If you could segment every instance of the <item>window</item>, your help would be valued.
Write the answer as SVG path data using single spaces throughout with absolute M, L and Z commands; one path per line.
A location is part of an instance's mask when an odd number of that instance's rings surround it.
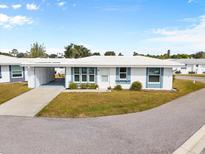
M 95 69 L 93 68 L 89 68 L 89 82 L 95 82 Z
M 75 69 L 74 67 L 74 82 L 79 82 L 79 83 L 83 82 L 87 83 L 85 82 L 95 82 L 95 68 L 88 68 L 84 67 L 80 68 L 76 67 Z
M 80 82 L 80 68 L 74 68 L 74 81 L 76 82 Z
M 160 68 L 148 68 L 148 82 L 153 83 L 159 83 L 160 81 Z
M 11 68 L 11 77 L 14 78 L 22 78 L 23 76 L 23 68 L 17 65 L 12 65 Z
M 121 80 L 122 79 L 124 79 L 122 80 L 127 79 L 127 68 L 123 67 L 121 67 L 120 70 L 119 75 Z

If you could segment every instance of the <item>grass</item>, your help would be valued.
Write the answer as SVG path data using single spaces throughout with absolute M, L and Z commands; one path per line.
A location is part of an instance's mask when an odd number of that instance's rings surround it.
M 21 94 L 28 91 L 29 90 L 30 90 L 27 85 L 26 83 L 10 83 L 6 84 L 0 84 L 0 104 L 1 104 Z
M 205 77 L 205 74 L 176 74 L 176 76 L 185 76 L 198 77 Z
M 110 93 L 62 93 L 59 95 L 47 106 L 38 114 L 38 116 L 49 117 L 93 117 L 110 115 L 125 114 L 125 113 L 138 112 L 150 109 L 159 106 L 179 97 L 189 93 L 200 89 L 205 87 L 205 84 L 200 82 L 193 83 L 192 81 L 175 79 L 174 86 L 177 90 L 177 92 L 165 91 L 139 91 L 141 92 L 125 90 L 121 91 L 114 91 Z

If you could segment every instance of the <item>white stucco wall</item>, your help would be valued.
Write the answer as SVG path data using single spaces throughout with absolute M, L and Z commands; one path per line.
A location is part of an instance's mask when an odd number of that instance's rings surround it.
M 181 67 L 173 68 L 174 71 L 179 70 L 177 71 L 181 71 L 181 74 L 189 74 L 189 72 L 196 72 L 198 74 L 204 74 L 205 70 L 205 65 L 198 65 L 198 67 L 194 64 L 192 65 L 190 64 L 184 67 Z
M 98 83 L 99 88 L 105 89 L 110 86 L 113 88 L 114 87 L 117 85 L 116 80 L 116 68 L 98 68 L 97 85 Z M 131 85 L 134 81 L 138 81 L 142 83 L 142 88 L 145 89 L 146 89 L 146 68 L 131 68 L 131 83 L 125 84 L 119 84 L 121 85 L 123 89 L 129 89 Z M 172 88 L 173 75 L 172 68 L 164 68 L 163 83 L 163 88 L 160 89 L 162 90 L 171 90 Z M 106 69 L 108 73 L 109 71 L 109 82 L 102 82 L 102 76 L 105 71 Z
M 28 81 L 28 68 L 26 67 L 24 67 L 25 75 L 25 81 Z
M 54 75 L 55 73 L 54 68 L 35 68 L 32 67 L 28 68 L 28 84 L 29 88 L 33 88 L 41 86 L 43 84 L 49 83 L 50 81 L 54 80 Z
M 164 68 L 163 83 L 163 88 L 161 89 L 166 90 L 171 90 L 173 87 L 173 73 L 172 68 Z
M 10 82 L 10 75 L 9 66 L 7 65 L 1 65 L 1 72 L 2 78 L 0 78 L 0 83 L 9 82 Z
M 65 88 L 69 88 L 69 83 L 72 82 L 72 79 L 71 76 L 72 78 L 71 73 L 71 68 L 70 67 L 66 67 L 65 70 Z

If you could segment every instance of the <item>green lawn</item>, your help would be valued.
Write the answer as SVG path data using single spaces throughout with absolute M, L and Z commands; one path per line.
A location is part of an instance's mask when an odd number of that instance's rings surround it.
M 0 84 L 0 104 L 1 104 L 21 94 L 29 90 L 30 90 L 27 85 L 26 83 L 9 83 L 7 84 Z
M 185 76 L 198 77 L 205 77 L 205 74 L 176 74 L 176 76 Z
M 110 93 L 68 93 L 64 92 L 59 95 L 47 106 L 38 114 L 38 116 L 49 117 L 92 117 L 110 115 L 123 114 L 127 113 L 143 111 L 149 109 L 159 106 L 179 97 L 191 92 L 198 90 L 205 87 L 205 84 L 198 82 L 197 81 L 195 85 L 192 81 L 187 80 L 183 80 L 175 79 L 174 86 L 177 90 L 177 92 L 163 91 L 139 91 L 141 92 L 127 90 L 121 91 L 114 91 Z

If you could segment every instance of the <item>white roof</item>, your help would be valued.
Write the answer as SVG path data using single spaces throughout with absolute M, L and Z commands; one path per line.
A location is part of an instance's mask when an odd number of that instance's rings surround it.
M 93 56 L 82 58 L 75 59 L 63 58 L 17 58 L 13 57 L 3 56 L 0 55 L 0 65 L 4 65 L 9 64 L 7 65 L 12 65 L 18 64 L 23 66 L 44 67 L 64 67 L 68 66 L 79 67 L 169 67 L 169 68 L 178 66 L 182 66 L 184 65 L 174 61 L 159 60 L 161 59 L 159 59 L 141 56 Z
M 176 62 L 170 61 L 166 61 L 154 58 L 147 57 L 141 56 L 90 56 L 92 57 L 88 57 L 77 59 L 76 59 L 72 65 L 77 66 L 88 66 L 107 67 L 117 67 L 115 66 L 121 67 L 125 66 L 132 67 L 167 67 L 182 66 L 182 64 Z
M 193 64 L 195 65 L 200 64 L 198 65 L 202 64 L 200 65 L 205 65 L 205 59 L 172 59 L 172 61 L 174 61 L 185 64 Z
M 19 60 L 15 57 L 6 56 L 2 55 L 0 55 L 0 65 L 20 65 L 21 64 Z

